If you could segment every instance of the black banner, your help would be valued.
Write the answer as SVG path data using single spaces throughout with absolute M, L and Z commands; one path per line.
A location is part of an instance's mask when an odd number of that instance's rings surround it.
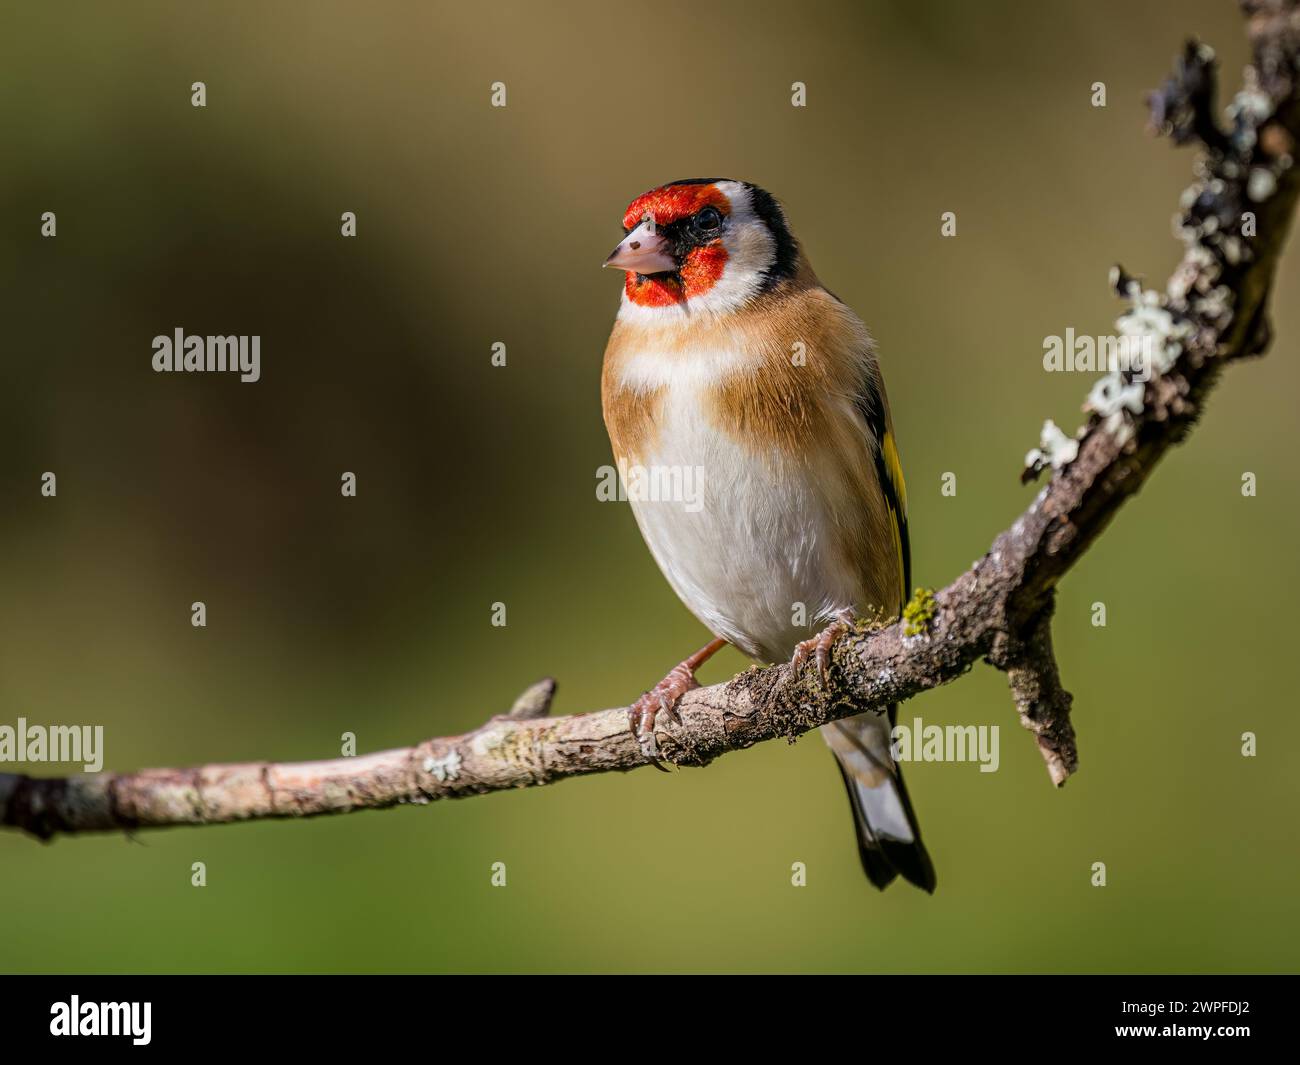
M 304 1052 L 362 1049 L 424 1041 L 433 1056 L 473 1041 L 493 1055 L 515 1045 L 528 1051 L 559 1040 L 603 1054 L 631 1035 L 650 1046 L 662 1035 L 669 1045 L 680 1042 L 679 1020 L 715 1025 L 715 1038 L 732 1029 L 738 1044 L 785 1034 L 812 1052 L 823 1038 L 808 1026 L 816 1012 L 845 1010 L 846 1029 L 834 1041 L 860 1040 L 863 1057 L 893 1051 L 1083 1048 L 1127 1044 L 1182 1050 L 1199 1045 L 1230 1054 L 1292 1042 L 1295 978 L 1250 976 L 1032 977 L 1025 976 L 845 977 L 843 989 L 811 989 L 775 1008 L 785 992 L 757 987 L 763 977 L 673 977 L 657 989 L 630 986 L 635 977 L 603 982 L 595 995 L 587 977 L 566 978 L 571 987 L 523 987 L 521 979 L 450 976 L 9 976 L 0 995 L 0 1048 L 42 1051 L 65 1045 L 94 1053 L 110 1044 L 133 1051 L 246 1050 L 276 1046 Z

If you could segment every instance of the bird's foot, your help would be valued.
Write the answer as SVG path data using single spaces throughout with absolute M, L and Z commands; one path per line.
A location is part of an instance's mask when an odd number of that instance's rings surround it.
M 819 678 L 823 687 L 828 687 L 831 652 L 836 642 L 853 628 L 854 620 L 853 611 L 845 609 L 838 612 L 832 622 L 815 636 L 796 645 L 790 664 L 793 672 L 799 672 L 812 656 L 815 660 Z
M 655 728 L 658 716 L 665 713 L 677 726 L 682 724 L 676 704 L 687 692 L 699 686 L 694 672 L 727 642 L 718 638 L 676 666 L 657 684 L 649 691 L 645 692 L 628 710 L 629 724 L 643 754 L 661 771 L 667 772 L 660 760 Z
M 699 686 L 693 674 L 683 663 L 675 667 L 653 688 L 642 695 L 628 710 L 629 725 L 644 755 L 652 761 L 656 768 L 665 769 L 659 760 L 659 752 L 655 732 L 656 721 L 661 713 L 666 715 L 676 724 L 682 724 L 675 705 L 685 693 Z

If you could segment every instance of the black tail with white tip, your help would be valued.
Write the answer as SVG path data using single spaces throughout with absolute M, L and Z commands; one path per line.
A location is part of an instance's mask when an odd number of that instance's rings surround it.
M 850 799 L 862 865 L 870 882 L 882 891 L 898 876 L 931 894 L 936 888 L 936 873 L 923 841 L 901 774 L 890 753 L 890 732 L 896 709 L 891 707 L 888 715 L 865 714 L 831 723 L 820 730 L 835 756 Z

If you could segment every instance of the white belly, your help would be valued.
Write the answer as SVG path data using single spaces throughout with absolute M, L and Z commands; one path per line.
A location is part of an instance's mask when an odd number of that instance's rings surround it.
M 834 541 L 828 507 L 806 465 L 774 451 L 762 456 L 733 442 L 709 422 L 691 387 L 678 384 L 665 398 L 655 444 L 642 461 L 648 475 L 659 475 L 659 484 L 689 489 L 670 499 L 646 499 L 629 490 L 634 513 L 651 552 L 676 593 L 708 629 L 761 661 L 787 659 L 798 641 L 807 638 L 839 609 L 854 606 L 862 593 Z

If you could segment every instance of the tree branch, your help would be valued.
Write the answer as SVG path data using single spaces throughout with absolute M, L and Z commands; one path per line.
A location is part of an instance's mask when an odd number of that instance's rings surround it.
M 1265 303 L 1300 192 L 1300 167 L 1291 166 L 1300 129 L 1300 0 L 1242 0 L 1255 60 L 1228 111 L 1230 127 L 1221 127 L 1214 107 L 1216 64 L 1209 48 L 1190 41 L 1171 78 L 1151 98 L 1152 124 L 1179 143 L 1200 143 L 1195 182 L 1183 196 L 1179 230 L 1186 251 L 1162 294 L 1146 290 L 1117 267 L 1112 278 L 1117 290 L 1132 305 L 1119 322 L 1121 334 L 1152 344 L 1156 364 L 1149 381 L 1124 369 L 1101 378 L 1084 405 L 1090 419 L 1071 439 L 1047 422 L 1041 446 L 1028 455 L 1026 480 L 1051 467 L 1051 478 L 1029 507 L 974 566 L 937 594 L 919 594 L 900 623 L 859 628 L 836 645 L 830 688 L 822 690 L 812 665 L 797 674 L 787 665 L 746 671 L 729 682 L 689 692 L 680 703 L 681 726 L 661 723 L 660 747 L 680 765 L 703 765 L 722 754 L 780 736 L 793 737 L 842 716 L 883 709 L 959 677 L 981 659 L 1006 672 L 1023 725 L 1034 734 L 1054 784 L 1061 785 L 1078 765 L 1068 694 L 1061 684 L 1049 630 L 1056 585 L 1144 482 L 1166 452 L 1186 436 L 1227 361 L 1262 353 L 1270 340 Z M 65 833 L 313 816 L 549 784 L 570 776 L 643 767 L 649 762 L 629 732 L 625 708 L 548 719 L 555 682 L 544 681 L 525 692 L 513 709 L 472 732 L 362 757 L 298 764 L 251 763 L 47 779 L 0 774 L 0 822 L 44 838 Z

